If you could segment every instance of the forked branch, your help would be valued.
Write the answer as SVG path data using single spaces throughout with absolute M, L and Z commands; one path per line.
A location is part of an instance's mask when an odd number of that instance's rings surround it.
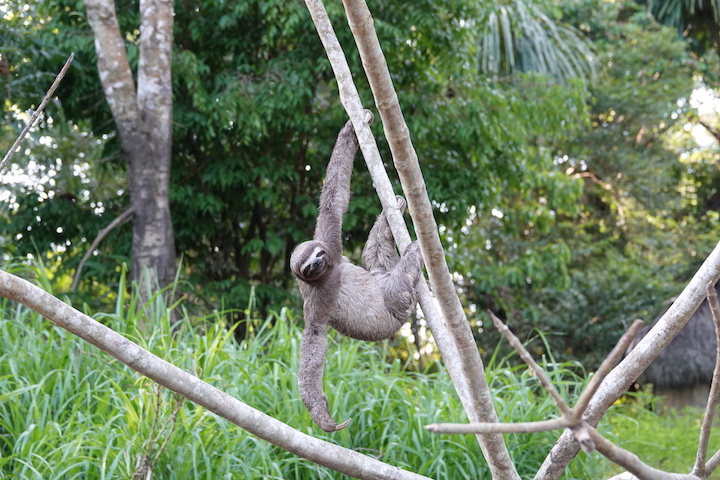
M 716 284 L 720 276 L 720 243 L 718 243 L 676 300 L 650 331 L 608 375 L 607 380 L 600 386 L 585 410 L 585 418 L 589 424 L 596 425 L 607 410 L 629 387 L 675 336 L 687 322 L 706 296 L 708 284 Z M 556 480 L 560 478 L 571 459 L 575 457 L 579 449 L 571 431 L 566 430 L 559 438 L 535 476 L 535 480 Z
M 476 433 L 481 432 L 514 433 L 530 433 L 546 431 L 563 428 L 580 428 L 583 422 L 582 416 L 589 400 L 602 382 L 606 375 L 619 360 L 643 324 L 642 320 L 636 320 L 624 335 L 620 339 L 615 347 L 598 369 L 584 391 L 580 396 L 580 400 L 574 408 L 570 408 L 559 394 L 543 370 L 534 360 L 522 343 L 512 332 L 493 312 L 489 312 L 494 324 L 531 369 L 538 381 L 551 396 L 562 414 L 560 418 L 538 422 L 518 423 L 490 423 L 486 422 L 471 424 L 432 424 L 425 427 L 430 431 L 440 433 Z
M 527 423 L 433 424 L 426 427 L 430 431 L 441 433 L 473 433 L 489 431 L 504 433 L 529 433 L 561 428 L 568 428 L 583 450 L 587 452 L 596 451 L 625 469 L 630 475 L 624 475 L 620 478 L 633 478 L 641 480 L 705 480 L 717 466 L 720 451 L 705 465 L 705 459 L 714 410 L 718 402 L 718 378 L 720 370 L 720 352 L 701 432 L 696 463 L 691 474 L 672 473 L 656 469 L 642 462 L 638 456 L 614 444 L 603 436 L 591 425 L 583 419 L 583 414 L 590 400 L 607 375 L 626 350 L 644 323 L 637 319 L 605 360 L 581 395 L 579 400 L 574 408 L 569 408 L 552 384 L 546 375 L 519 340 L 499 318 L 490 312 L 493 322 L 532 370 L 539 382 L 552 397 L 561 413 L 561 418 L 551 420 Z M 713 281 L 708 288 L 708 297 L 720 346 L 720 311 Z

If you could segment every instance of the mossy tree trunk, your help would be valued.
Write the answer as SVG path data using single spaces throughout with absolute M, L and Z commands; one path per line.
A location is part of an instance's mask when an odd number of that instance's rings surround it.
M 114 1 L 100 0 L 85 0 L 87 15 L 95 37 L 98 69 L 105 96 L 117 127 L 127 166 L 133 216 L 133 234 L 131 278 L 141 293 L 165 287 L 175 278 L 176 255 L 169 203 L 169 186 L 172 151 L 172 98 L 171 61 L 173 21 L 173 2 L 169 0 L 144 0 L 140 2 L 140 52 L 137 73 L 137 90 L 117 20 Z M 150 289 L 144 287 L 150 282 Z

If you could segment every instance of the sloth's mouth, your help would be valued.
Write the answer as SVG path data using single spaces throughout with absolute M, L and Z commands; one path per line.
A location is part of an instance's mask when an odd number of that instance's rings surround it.
M 310 278 L 320 271 L 321 267 L 324 262 L 319 258 L 318 258 L 308 265 L 303 269 L 303 277 Z

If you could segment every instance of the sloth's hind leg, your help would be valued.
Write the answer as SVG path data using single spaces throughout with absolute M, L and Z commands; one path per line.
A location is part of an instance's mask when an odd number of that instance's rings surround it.
M 373 273 L 390 271 L 397 265 L 400 259 L 396 249 L 394 238 L 391 231 L 384 210 L 378 217 L 370 232 L 366 243 L 362 253 L 362 265 L 364 269 Z M 405 202 L 404 198 L 396 195 L 397 207 L 402 211 L 405 207 Z
M 423 262 L 419 246 L 416 240 L 408 246 L 401 259 L 395 267 L 385 276 L 383 288 L 384 300 L 387 308 L 398 321 L 405 322 L 415 311 L 417 303 L 417 293 L 416 286 L 420 276 Z

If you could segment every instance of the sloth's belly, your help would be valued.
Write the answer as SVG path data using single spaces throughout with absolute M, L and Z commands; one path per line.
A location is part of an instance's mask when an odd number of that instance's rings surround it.
M 375 341 L 392 337 L 397 330 L 402 326 L 402 322 L 394 318 L 385 304 L 382 286 L 376 277 L 360 267 L 348 263 L 344 265 L 337 307 L 330 320 L 330 325 L 341 334 L 360 340 Z

